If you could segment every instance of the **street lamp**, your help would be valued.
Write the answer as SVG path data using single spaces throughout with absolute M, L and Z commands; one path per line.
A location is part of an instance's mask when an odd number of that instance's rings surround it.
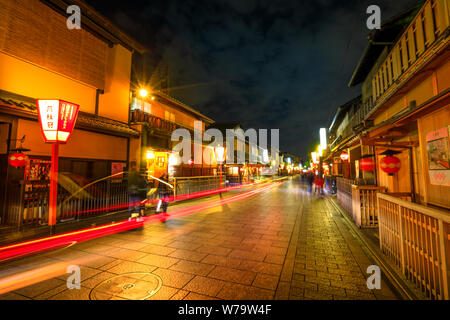
M 225 160 L 226 156 L 224 147 L 220 145 L 219 145 L 214 148 L 216 161 L 219 163 L 219 171 L 220 169 L 219 176 L 219 188 L 223 187 L 222 186 L 222 165 Z
M 79 105 L 61 100 L 47 100 L 37 99 L 36 102 L 38 112 L 38 116 L 42 134 L 45 142 L 48 143 L 52 143 L 51 168 L 51 175 L 49 203 L 49 214 L 48 223 L 50 227 L 50 232 L 53 233 L 56 222 L 57 208 L 57 192 L 58 170 L 59 144 L 65 144 L 71 135 L 75 125 L 79 109 Z
M 139 95 L 144 98 L 147 97 L 148 93 L 149 92 L 145 89 L 143 88 L 139 90 Z

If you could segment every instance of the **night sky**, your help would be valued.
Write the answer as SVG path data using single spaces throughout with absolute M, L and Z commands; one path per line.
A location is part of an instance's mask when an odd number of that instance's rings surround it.
M 380 5 L 383 21 L 415 4 L 418 0 L 372 0 L 368 1 L 322 0 L 294 0 L 286 1 L 264 0 L 182 0 L 124 1 L 116 2 L 87 0 L 91 5 L 130 35 L 149 48 L 148 65 L 157 65 L 160 60 L 170 65 L 171 95 L 197 109 L 218 122 L 241 122 L 244 128 L 280 128 L 280 150 L 306 157 L 308 147 L 318 136 L 319 128 L 327 126 L 337 107 L 360 94 L 360 87 L 348 88 L 347 84 L 366 45 L 369 31 L 366 27 L 366 8 L 372 4 Z

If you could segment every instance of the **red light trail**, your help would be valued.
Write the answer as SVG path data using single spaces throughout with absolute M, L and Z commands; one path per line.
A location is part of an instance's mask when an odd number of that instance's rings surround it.
M 62 234 L 0 247 L 0 262 L 1 262 L 29 255 L 64 247 L 70 244 L 82 242 L 97 238 L 138 228 L 148 224 L 166 221 L 195 213 L 248 198 L 254 195 L 265 191 L 277 186 L 283 182 L 275 182 L 268 185 L 223 199 L 213 200 L 203 203 L 197 204 L 187 207 L 172 210 L 169 215 L 163 215 L 161 214 L 138 218 L 105 225 Z M 200 197 L 200 194 L 206 195 L 211 195 L 224 192 L 224 188 L 215 190 L 202 192 L 197 193 L 194 198 Z M 242 188 L 242 186 L 237 187 L 226 188 L 227 191 Z M 191 195 L 190 199 L 194 199 Z

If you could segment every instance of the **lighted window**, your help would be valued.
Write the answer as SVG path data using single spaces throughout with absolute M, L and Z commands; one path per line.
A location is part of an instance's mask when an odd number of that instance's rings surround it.
M 165 120 L 173 122 L 175 122 L 175 114 L 172 113 L 166 110 L 165 113 Z

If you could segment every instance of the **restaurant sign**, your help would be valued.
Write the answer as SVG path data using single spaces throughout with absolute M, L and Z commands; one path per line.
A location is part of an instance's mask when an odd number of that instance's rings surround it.
M 428 163 L 429 175 L 431 184 L 434 185 L 450 186 L 450 151 L 449 138 L 450 126 L 447 126 L 432 132 L 427 133 L 426 138 L 427 145 Z

